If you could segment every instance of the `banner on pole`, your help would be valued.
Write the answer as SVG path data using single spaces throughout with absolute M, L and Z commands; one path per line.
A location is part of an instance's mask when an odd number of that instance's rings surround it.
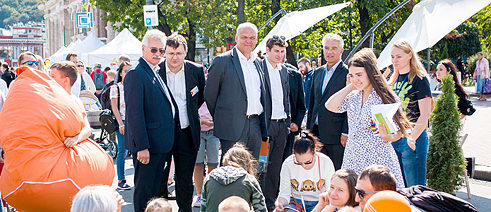
M 92 28 L 93 26 L 93 17 L 91 12 L 78 12 L 80 13 L 76 13 L 76 27 L 79 28 Z
M 157 5 L 145 5 L 143 6 L 144 14 L 144 19 L 145 25 L 146 27 L 153 26 L 158 26 L 158 10 Z

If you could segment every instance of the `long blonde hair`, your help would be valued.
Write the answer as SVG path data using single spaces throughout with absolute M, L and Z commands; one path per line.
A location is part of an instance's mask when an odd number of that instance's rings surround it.
M 393 44 L 392 48 L 396 47 L 402 50 L 407 54 L 411 55 L 410 63 L 409 82 L 410 83 L 412 83 L 413 79 L 417 76 L 421 79 L 423 79 L 423 77 L 428 77 L 428 75 L 422 63 L 420 58 L 413 49 L 409 42 L 405 40 L 399 40 Z M 391 85 L 395 83 L 399 75 L 399 70 L 394 67 L 394 73 L 389 80 L 389 84 Z
M 238 168 L 242 168 L 247 171 L 250 175 L 256 176 L 257 170 L 257 162 L 251 154 L 242 143 L 236 143 L 233 147 L 226 152 L 223 158 L 223 165 L 226 166 L 233 166 Z

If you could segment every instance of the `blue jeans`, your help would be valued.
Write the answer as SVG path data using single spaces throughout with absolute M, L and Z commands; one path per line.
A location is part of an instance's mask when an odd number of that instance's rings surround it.
M 200 136 L 201 136 L 200 140 L 200 146 L 197 155 L 197 159 L 195 165 L 204 165 L 205 158 L 206 156 L 206 162 L 208 166 L 218 166 L 219 164 L 219 148 L 220 142 L 218 138 L 214 136 L 214 132 L 212 128 L 211 130 L 207 131 L 201 131 Z
M 303 208 L 302 200 L 300 199 L 292 198 L 292 197 L 290 198 L 289 207 L 295 208 L 297 211 L 301 211 L 310 212 L 314 209 L 318 202 L 319 201 L 304 201 L 305 205 L 305 208 Z M 287 212 L 293 212 L 294 210 L 289 209 Z
M 125 178 L 125 173 L 124 175 L 125 167 L 124 169 L 125 163 L 125 159 L 127 152 L 127 151 L 124 146 L 124 135 L 120 134 L 119 129 L 116 131 L 118 147 L 118 154 L 116 160 L 117 170 L 118 180 L 124 180 Z
M 428 148 L 429 143 L 428 136 L 425 129 L 421 134 L 416 141 L 416 150 L 414 151 L 408 146 L 406 138 L 402 138 L 397 141 L 392 143 L 398 157 L 401 168 L 405 180 L 406 188 L 415 185 L 426 185 L 426 167 Z

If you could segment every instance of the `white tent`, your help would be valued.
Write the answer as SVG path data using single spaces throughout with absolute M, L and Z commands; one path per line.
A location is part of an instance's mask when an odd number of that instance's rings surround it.
M 94 33 L 90 32 L 89 32 L 86 38 L 81 42 L 68 52 L 66 53 L 74 53 L 78 54 L 78 59 L 87 64 L 88 60 L 88 58 L 87 54 L 105 45 L 101 42 L 101 41 Z
M 65 60 L 66 55 L 76 47 L 76 46 L 82 42 L 80 39 L 76 39 L 78 40 L 72 42 L 66 47 L 62 46 L 59 50 L 48 58 L 49 60 L 50 58 L 51 63 L 59 62 Z
M 292 39 L 328 16 L 338 11 L 351 4 L 350 2 L 349 2 L 312 9 L 307 10 L 290 12 L 280 19 L 278 22 L 262 41 L 259 44 L 254 51 L 255 54 L 260 50 L 264 53 L 266 49 L 266 41 L 274 35 L 285 36 L 286 40 Z
M 381 69 L 390 65 L 391 63 L 390 49 L 394 42 L 403 39 L 408 41 L 416 52 L 420 51 L 433 46 L 442 38 L 466 20 L 486 6 L 491 3 L 491 0 L 425 0 L 415 5 L 411 14 L 381 53 L 378 59 L 378 67 Z
M 104 46 L 94 51 L 88 53 L 88 65 L 92 66 L 98 63 L 102 65 L 103 67 L 108 66 L 114 69 L 116 68 L 115 63 L 120 55 L 124 54 L 128 55 L 131 59 L 132 63 L 135 64 L 138 59 L 142 56 L 142 43 L 135 37 L 131 33 L 128 29 L 125 29 L 119 33 L 112 41 L 108 43 Z

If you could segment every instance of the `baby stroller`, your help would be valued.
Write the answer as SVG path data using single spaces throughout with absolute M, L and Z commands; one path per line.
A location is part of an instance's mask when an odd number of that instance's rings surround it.
M 109 133 L 101 124 L 100 119 L 100 115 L 104 112 L 101 108 L 99 101 L 96 96 L 89 91 L 85 90 L 80 92 L 79 96 L 84 105 L 87 115 L 88 120 L 91 128 L 93 129 L 91 137 L 94 141 L 98 144 L 114 159 L 117 157 L 118 149 L 118 145 L 117 145 L 114 133 Z M 99 128 L 100 130 L 100 135 L 95 138 L 95 133 L 99 133 Z

